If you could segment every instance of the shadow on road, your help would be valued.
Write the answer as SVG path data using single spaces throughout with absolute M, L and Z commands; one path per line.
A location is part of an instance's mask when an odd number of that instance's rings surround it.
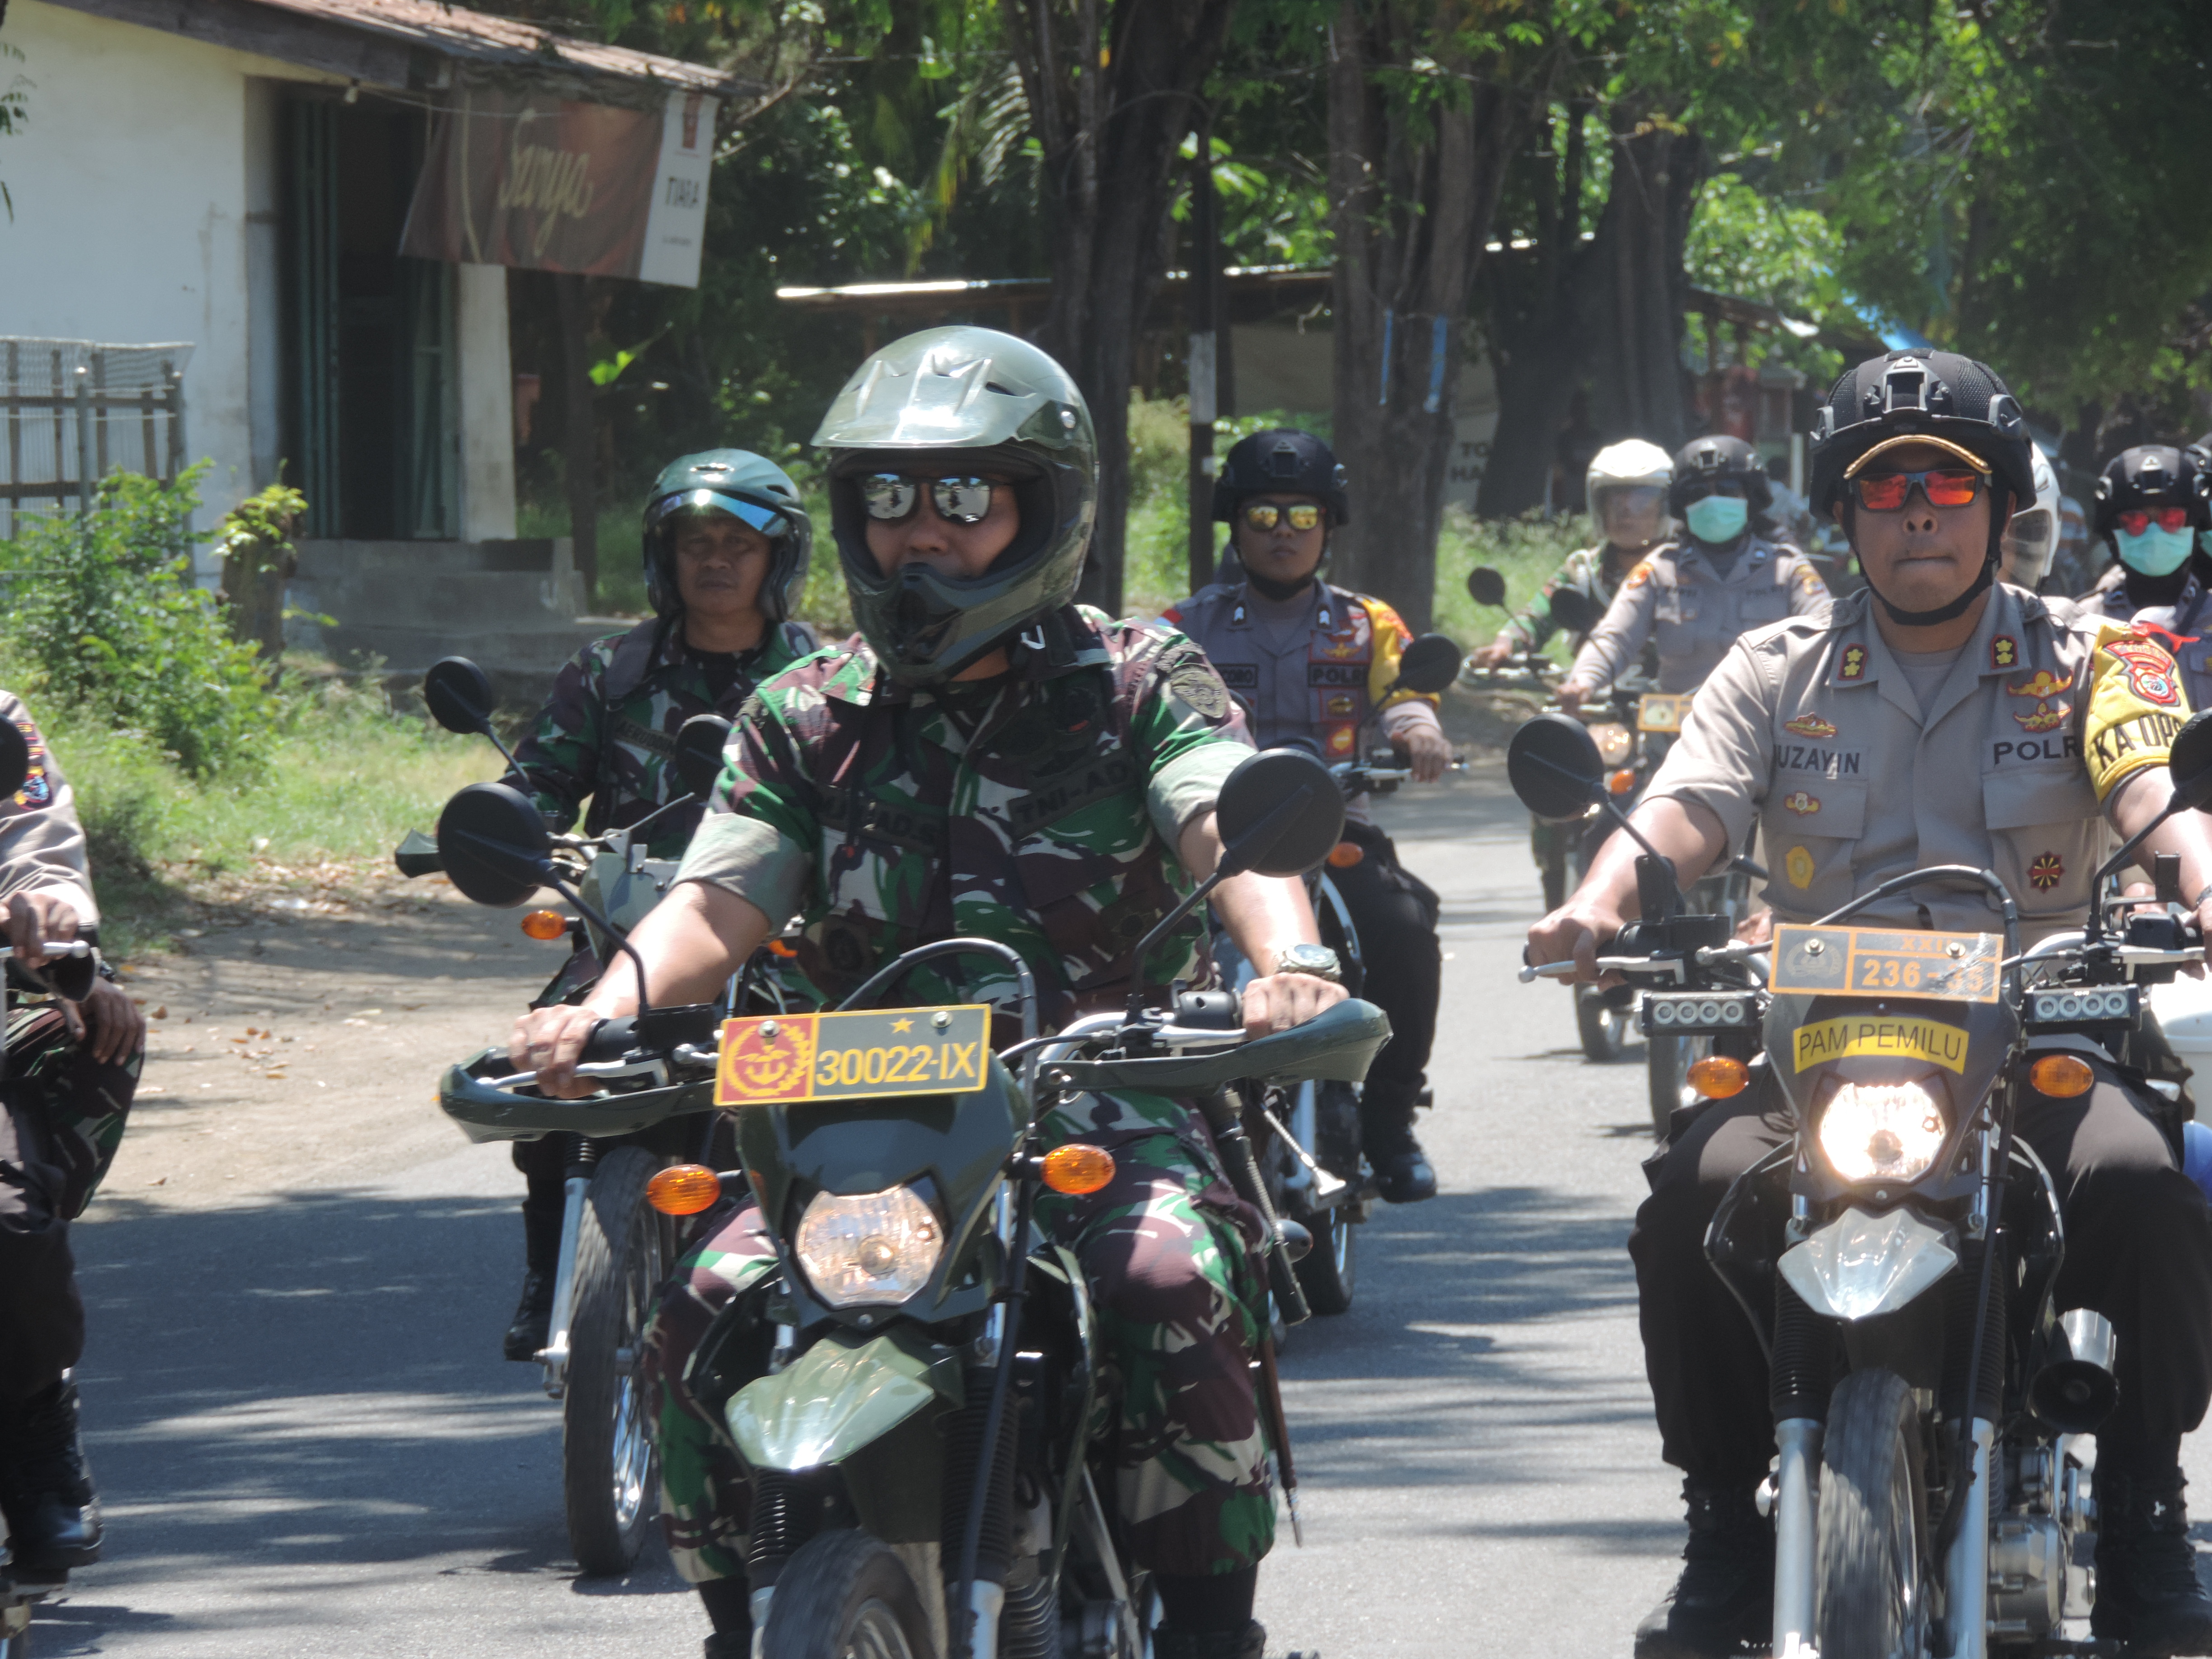
M 542 1395 L 536 1368 L 503 1363 L 497 1350 L 520 1267 L 520 1240 L 509 1200 L 342 1188 L 249 1208 L 157 1213 L 76 1235 L 92 1340 L 82 1380 L 88 1439 L 111 1522 L 106 1560 L 79 1578 L 76 1598 L 41 1616 L 58 1652 L 95 1652 L 100 1638 L 147 1625 L 130 1607 L 132 1587 L 160 1583 L 169 1605 L 179 1583 L 216 1570 L 253 1581 L 242 1608 L 234 1586 L 222 1621 L 270 1627 L 319 1623 L 317 1589 L 341 1580 L 395 1587 L 425 1573 L 573 1576 L 561 1510 L 558 1408 Z M 577 1585 L 586 1594 L 682 1590 L 656 1542 L 630 1579 Z

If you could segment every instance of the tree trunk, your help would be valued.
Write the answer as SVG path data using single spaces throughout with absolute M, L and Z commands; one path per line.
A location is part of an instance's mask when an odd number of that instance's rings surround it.
M 1443 493 L 1455 437 L 1454 399 L 1464 345 L 1467 302 L 1526 100 L 1498 60 L 1474 64 L 1449 56 L 1449 33 L 1436 31 L 1429 9 L 1405 0 L 1341 0 L 1328 46 L 1329 173 L 1337 260 L 1334 277 L 1334 446 L 1351 480 L 1352 518 L 1331 540 L 1334 580 L 1389 600 L 1418 631 L 1431 619 Z M 1443 74 L 1461 77 L 1454 95 L 1417 112 L 1376 72 L 1434 53 Z
M 1170 205 L 1176 153 L 1196 114 L 1199 88 L 1221 53 L 1233 0 L 1118 0 L 1107 39 L 1104 0 L 1000 0 L 1002 20 L 1023 79 L 1033 127 L 1043 149 L 1054 247 L 1053 298 L 1038 339 L 1074 376 L 1089 405 L 1099 442 L 1098 510 L 1081 598 L 1115 615 L 1121 611 L 1129 470 L 1127 408 L 1133 386 L 1135 335 L 1164 272 L 1170 245 Z
M 589 348 L 590 313 L 585 276 L 561 272 L 553 276 L 559 324 L 564 418 L 562 442 L 563 469 L 570 518 L 573 556 L 587 608 L 596 603 L 597 556 L 596 539 L 598 446 Z
M 1692 435 L 1680 354 L 1687 282 L 1683 260 L 1691 214 L 1709 161 L 1699 136 L 1661 115 L 1642 118 L 1615 106 L 1613 184 L 1592 246 L 1606 248 L 1609 277 L 1589 333 L 1593 410 L 1601 430 L 1642 437 L 1673 453 Z

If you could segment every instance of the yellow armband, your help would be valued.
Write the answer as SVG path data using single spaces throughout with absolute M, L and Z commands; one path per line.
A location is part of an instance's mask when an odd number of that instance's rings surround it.
M 2090 683 L 2084 731 L 2084 748 L 2095 790 L 2101 804 L 2122 781 L 2143 769 L 2166 765 L 2172 738 L 2190 714 L 2179 667 L 2163 646 L 2120 623 L 2101 623 L 2089 670 Z

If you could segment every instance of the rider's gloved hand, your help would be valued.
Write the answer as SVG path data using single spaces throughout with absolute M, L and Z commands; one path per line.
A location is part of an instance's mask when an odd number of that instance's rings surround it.
M 1285 971 L 1255 979 L 1244 989 L 1243 1004 L 1247 1036 L 1255 1037 L 1289 1029 L 1316 1016 L 1325 1009 L 1346 999 L 1347 994 L 1343 985 L 1309 974 Z
M 551 1097 L 576 1098 L 594 1092 L 595 1085 L 575 1076 L 574 1070 L 592 1033 L 604 1016 L 585 1006 L 561 1005 L 532 1010 L 517 1019 L 509 1040 L 508 1054 L 516 1069 L 538 1073 L 537 1086 L 540 1092 Z
M 1398 739 L 1408 750 L 1411 769 L 1416 781 L 1433 781 L 1447 769 L 1452 759 L 1452 751 L 1449 744 L 1440 732 L 1424 726 L 1413 727 Z
M 1578 965 L 1571 981 L 1581 983 L 1603 983 L 1595 963 L 1602 944 L 1613 939 L 1624 925 L 1626 919 L 1602 901 L 1576 896 L 1530 927 L 1525 961 L 1536 965 L 1573 960 Z

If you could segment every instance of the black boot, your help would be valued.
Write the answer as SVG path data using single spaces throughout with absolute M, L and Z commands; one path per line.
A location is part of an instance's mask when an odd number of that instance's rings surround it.
M 1412 1129 L 1415 1096 L 1412 1091 L 1370 1083 L 1362 1092 L 1359 1111 L 1362 1149 L 1376 1177 L 1377 1188 L 1384 1200 L 1395 1205 L 1431 1199 L 1438 1191 L 1436 1175 Z
M 564 1199 L 548 1204 L 535 1192 L 524 1205 L 526 1267 L 520 1298 L 513 1320 L 503 1339 L 503 1354 L 508 1361 L 531 1362 L 550 1340 L 550 1322 L 563 1218 Z
M 1771 1638 L 1774 1539 L 1771 1525 L 1758 1515 L 1750 1487 L 1716 1487 L 1686 1480 L 1684 1491 L 1690 1534 L 1684 1553 L 1685 1566 L 1674 1588 L 1637 1627 L 1635 1659 L 1714 1659 L 1747 1645 L 1763 1645 Z
M 2199 1581 L 2182 1492 L 2185 1486 L 2176 1456 L 2173 1461 L 2155 1460 L 2148 1473 L 2111 1466 L 2101 1457 L 2095 1475 L 2099 1534 L 2096 1551 L 2097 1589 L 2091 1624 L 2094 1637 L 2125 1642 L 2131 1659 L 2212 1655 L 2212 1604 Z
M 77 1392 L 66 1373 L 61 1382 L 5 1411 L 3 1463 L 0 1463 L 0 1511 L 8 1522 L 9 1552 L 16 1568 L 34 1572 L 61 1572 L 99 1560 L 104 1534 L 96 1496 L 79 1442 Z
M 1255 1620 L 1248 1621 L 1242 1630 L 1184 1629 L 1164 1622 L 1153 1632 L 1154 1659 L 1263 1659 L 1267 1635 L 1264 1626 Z

